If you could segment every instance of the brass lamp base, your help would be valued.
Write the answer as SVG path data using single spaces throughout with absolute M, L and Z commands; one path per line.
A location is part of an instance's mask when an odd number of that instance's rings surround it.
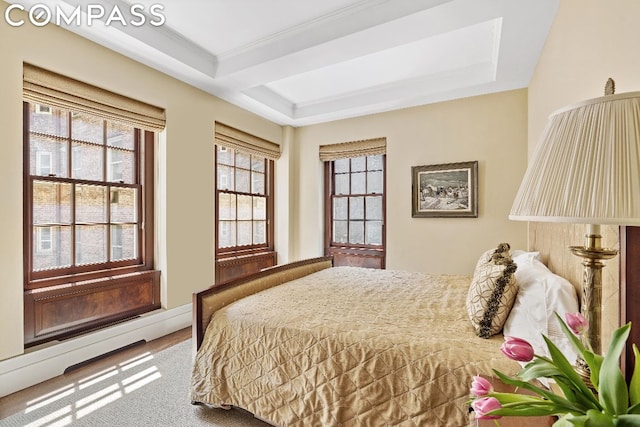
M 585 246 L 571 246 L 570 249 L 573 254 L 582 258 L 584 267 L 582 289 L 581 312 L 589 324 L 589 328 L 585 335 L 581 337 L 585 346 L 596 354 L 601 354 L 601 318 L 602 296 L 602 269 L 605 265 L 601 262 L 617 256 L 618 250 L 602 248 L 601 243 L 600 227 L 596 225 L 589 225 L 587 233 Z M 579 356 L 575 368 L 587 386 L 595 391 L 590 379 L 590 370 L 587 363 Z
M 602 269 L 604 265 L 601 261 L 610 259 L 616 256 L 618 251 L 614 249 L 605 249 L 599 247 L 601 236 L 591 234 L 586 236 L 587 240 L 595 244 L 597 239 L 597 246 L 571 246 L 570 249 L 573 254 L 584 258 L 582 263 L 584 267 L 582 289 L 581 312 L 589 324 L 589 329 L 586 338 L 595 354 L 601 354 L 601 318 L 602 296 Z

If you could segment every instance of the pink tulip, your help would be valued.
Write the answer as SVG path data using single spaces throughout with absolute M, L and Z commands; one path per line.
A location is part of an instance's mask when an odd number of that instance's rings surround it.
M 585 317 L 580 313 L 565 313 L 565 319 L 568 327 L 577 335 L 581 335 L 587 332 L 589 328 L 589 324 Z
M 519 338 L 513 337 L 505 337 L 505 341 L 501 348 L 502 353 L 511 359 L 520 362 L 528 362 L 532 360 L 534 356 L 534 351 L 532 346 L 525 340 Z
M 486 379 L 482 377 L 478 376 L 474 376 L 473 379 L 470 391 L 474 396 L 479 397 L 485 396 L 489 393 L 493 392 L 493 388 L 490 382 Z
M 502 408 L 502 406 L 496 398 L 492 397 L 485 397 L 474 400 L 471 405 L 476 415 L 475 418 L 478 419 L 497 419 L 502 417 L 498 415 L 487 415 L 488 412 Z

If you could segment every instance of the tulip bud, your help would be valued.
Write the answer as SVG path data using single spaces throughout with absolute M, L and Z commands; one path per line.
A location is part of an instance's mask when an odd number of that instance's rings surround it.
M 474 376 L 473 379 L 470 391 L 474 396 L 479 397 L 485 396 L 489 393 L 493 392 L 493 388 L 490 382 L 486 379 L 482 377 L 478 376 Z
M 498 409 L 502 409 L 502 406 L 496 398 L 492 397 L 485 397 L 474 400 L 471 405 L 476 415 L 475 418 L 478 419 L 497 419 L 502 417 L 498 415 L 487 415 L 488 412 Z
M 505 341 L 501 348 L 502 353 L 509 358 L 516 361 L 521 362 L 528 362 L 532 360 L 534 356 L 534 351 L 532 346 L 525 340 L 519 338 L 513 337 L 505 337 Z
M 585 317 L 580 313 L 565 313 L 565 319 L 568 327 L 577 335 L 582 335 L 587 332 L 589 328 L 589 324 Z

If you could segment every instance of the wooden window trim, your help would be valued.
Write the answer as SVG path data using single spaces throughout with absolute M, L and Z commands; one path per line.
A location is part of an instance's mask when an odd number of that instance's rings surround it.
M 267 211 L 266 216 L 267 227 L 265 244 L 257 244 L 220 248 L 218 247 L 219 227 L 219 212 L 218 201 L 221 193 L 225 193 L 237 195 L 255 196 L 257 194 L 218 189 L 218 151 L 219 145 L 215 145 L 214 163 L 216 168 L 214 176 L 215 196 L 216 205 L 215 214 L 214 240 L 215 250 L 215 260 L 220 260 L 235 257 L 251 255 L 274 251 L 274 186 L 274 161 L 264 157 L 265 165 L 265 189 L 266 207 Z M 255 156 L 255 154 L 250 155 Z
M 386 223 L 386 155 L 382 155 L 383 189 L 381 194 L 375 193 L 364 193 L 336 195 L 334 193 L 335 184 L 334 161 L 325 161 L 324 164 L 325 171 L 324 175 L 325 203 L 325 234 L 324 238 L 325 242 L 325 252 L 330 248 L 346 248 L 384 251 L 386 247 L 386 235 L 385 231 Z M 382 223 L 382 243 L 378 245 L 361 244 L 333 242 L 333 198 L 370 197 L 372 196 L 382 196 L 382 210 L 383 214 Z M 349 171 L 349 175 L 353 172 Z
M 98 184 L 107 187 L 138 188 L 138 213 L 140 228 L 137 240 L 137 258 L 133 260 L 112 261 L 95 265 L 74 266 L 34 272 L 32 261 L 33 245 L 32 180 L 92 184 L 97 182 L 67 178 L 30 176 L 30 147 L 29 143 L 30 133 L 28 117 L 30 113 L 28 102 L 23 102 L 23 173 L 24 191 L 23 206 L 24 246 L 23 259 L 25 280 L 24 285 L 25 291 L 46 287 L 92 280 L 100 278 L 151 270 L 154 268 L 154 151 L 155 137 L 153 131 L 136 130 L 135 144 L 134 173 L 136 184 L 126 184 L 114 182 L 103 182 Z M 110 233 L 107 233 L 107 251 L 109 251 Z M 69 165 L 72 152 L 70 148 L 67 152 Z M 102 162 L 106 162 L 105 155 Z M 106 175 L 106 169 L 102 169 Z M 75 248 L 71 249 L 75 254 Z

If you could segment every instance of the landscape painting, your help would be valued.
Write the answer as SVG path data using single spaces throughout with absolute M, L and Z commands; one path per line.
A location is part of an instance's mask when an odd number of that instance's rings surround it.
M 412 217 L 477 217 L 477 161 L 464 162 L 412 167 Z

